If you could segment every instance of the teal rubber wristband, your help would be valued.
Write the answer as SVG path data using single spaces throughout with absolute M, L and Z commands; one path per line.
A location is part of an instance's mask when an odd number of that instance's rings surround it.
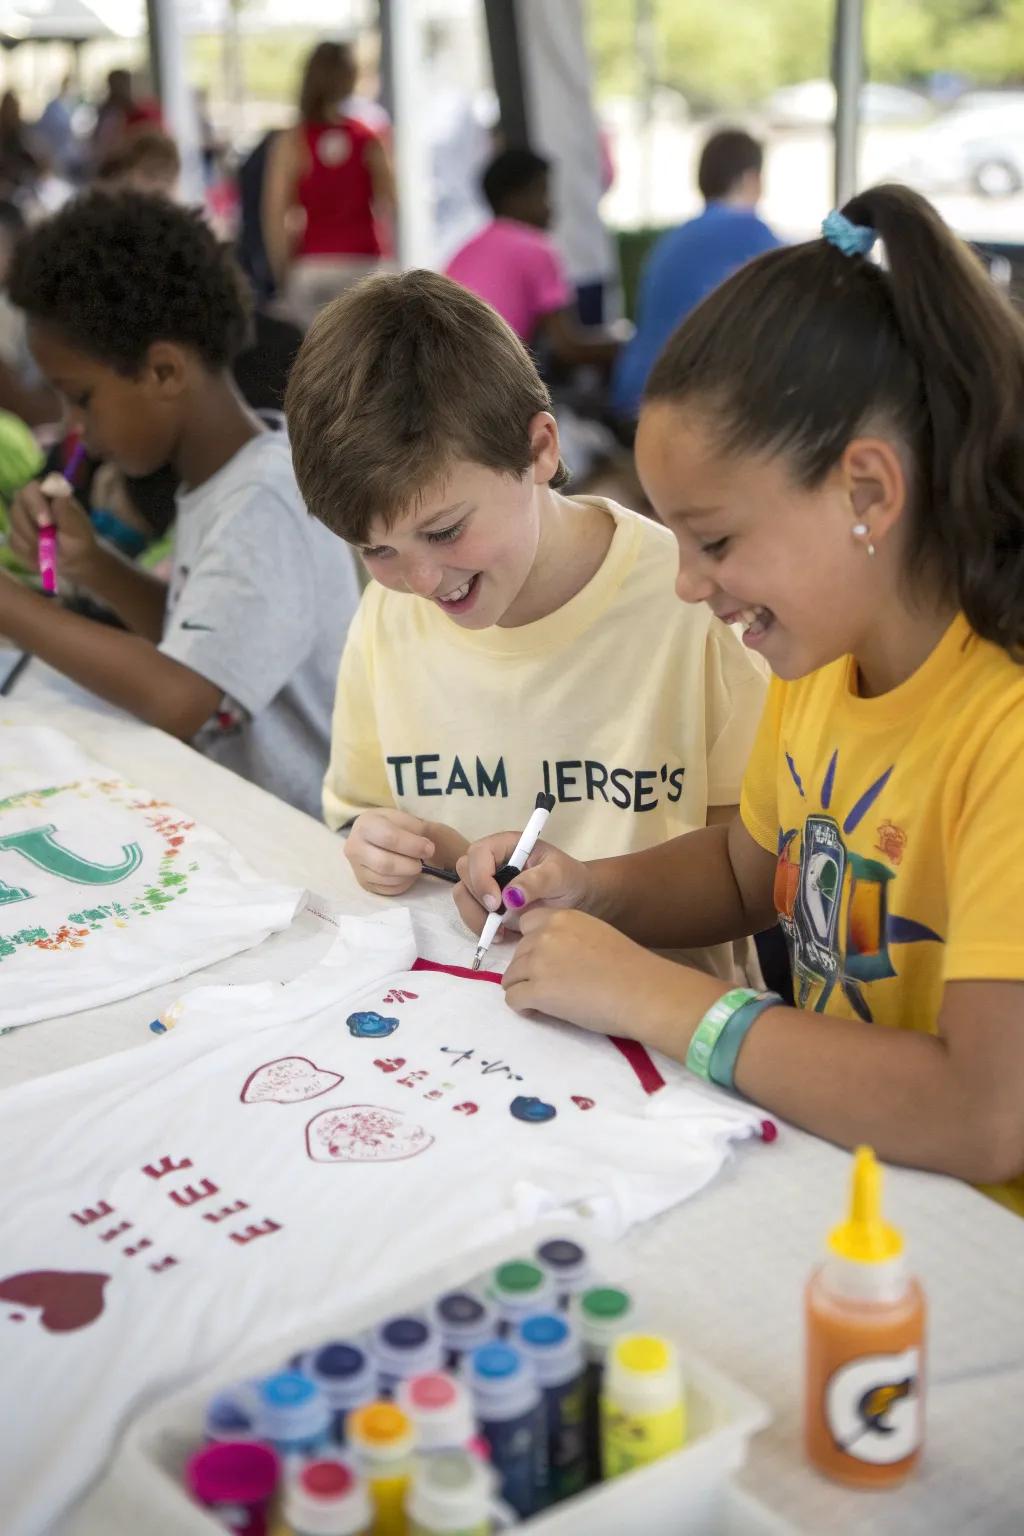
M 750 1030 L 762 1013 L 775 1006 L 785 1006 L 784 999 L 776 993 L 766 992 L 759 995 L 736 1010 L 727 1021 L 712 1050 L 709 1066 L 709 1078 L 713 1083 L 735 1093 L 734 1073 L 739 1054 Z
M 747 988 L 735 988 L 720 997 L 708 1010 L 698 1025 L 691 1039 L 685 1061 L 686 1068 L 703 1080 L 710 1081 L 709 1066 L 714 1047 L 729 1020 L 738 1010 L 759 997 L 757 992 Z

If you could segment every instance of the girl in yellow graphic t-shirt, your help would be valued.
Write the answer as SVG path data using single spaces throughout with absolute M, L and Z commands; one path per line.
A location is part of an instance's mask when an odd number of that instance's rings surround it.
M 721 287 L 677 330 L 651 376 L 637 438 L 638 467 L 652 501 L 678 541 L 678 596 L 744 628 L 745 643 L 766 658 L 775 673 L 735 819 L 624 857 L 581 863 L 544 844 L 505 896 L 523 935 L 503 980 L 510 1004 L 643 1041 L 814 1132 L 846 1145 L 869 1140 L 885 1158 L 975 1181 L 1024 1214 L 1024 598 L 1024 325 L 923 198 L 886 185 L 858 196 L 824 222 L 822 238 L 758 258 Z M 788 939 L 796 1007 L 775 995 L 723 990 L 722 983 L 654 956 L 644 947 L 713 944 L 778 922 Z M 460 862 L 459 910 L 475 929 L 500 898 L 493 876 L 515 841 L 512 834 L 483 839 Z

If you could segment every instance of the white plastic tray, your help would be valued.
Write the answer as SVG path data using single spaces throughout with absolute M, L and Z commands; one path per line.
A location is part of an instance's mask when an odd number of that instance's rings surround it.
M 667 1334 L 677 1343 L 687 1382 L 688 1441 L 682 1450 L 647 1467 L 591 1489 L 526 1522 L 524 1528 L 543 1536 L 624 1536 L 640 1517 L 644 1536 L 786 1536 L 791 1530 L 744 1492 L 733 1487 L 731 1479 L 746 1459 L 749 1440 L 771 1417 L 763 1403 L 697 1356 L 684 1330 L 665 1302 L 646 1292 L 642 1276 L 633 1271 L 626 1253 L 563 1221 L 557 1227 L 544 1225 L 483 1249 L 456 1265 L 444 1264 L 413 1283 L 398 1284 L 374 1303 L 347 1310 L 341 1302 L 325 1326 L 293 1332 L 224 1365 L 191 1387 L 151 1408 L 135 1422 L 125 1439 L 119 1471 L 131 1483 L 132 1503 L 146 1510 L 146 1536 L 215 1536 L 222 1528 L 188 1497 L 181 1480 L 185 1461 L 199 1445 L 205 1404 L 215 1392 L 235 1381 L 272 1372 L 294 1353 L 330 1337 L 352 1337 L 399 1310 L 421 1307 L 447 1288 L 468 1283 L 507 1258 L 530 1255 L 538 1243 L 554 1235 L 575 1235 L 585 1245 L 598 1279 L 627 1286 L 636 1300 L 639 1326 Z

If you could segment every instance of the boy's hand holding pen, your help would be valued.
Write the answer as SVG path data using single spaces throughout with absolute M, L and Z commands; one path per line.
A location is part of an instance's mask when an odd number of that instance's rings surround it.
M 87 585 L 97 547 L 97 540 L 88 515 L 75 498 L 67 481 L 61 474 L 24 486 L 14 498 L 11 510 L 10 548 L 26 569 L 41 571 L 44 592 L 55 596 L 60 582 L 68 581 Z

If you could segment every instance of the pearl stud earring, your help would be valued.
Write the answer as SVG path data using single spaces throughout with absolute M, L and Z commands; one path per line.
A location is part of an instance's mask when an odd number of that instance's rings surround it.
M 854 537 L 862 542 L 866 541 L 866 549 L 867 553 L 870 557 L 874 557 L 875 553 L 875 547 L 870 538 L 870 530 L 868 525 L 864 521 L 859 521 L 854 523 L 851 530 Z

